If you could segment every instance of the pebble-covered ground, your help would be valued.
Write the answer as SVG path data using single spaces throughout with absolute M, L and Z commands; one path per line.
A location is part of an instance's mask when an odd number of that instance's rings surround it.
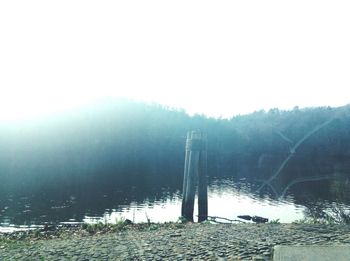
M 44 232 L 46 239 L 41 236 L 37 239 L 33 232 L 31 236 L 22 236 L 18 233 L 14 236 L 4 235 L 0 236 L 0 260 L 182 260 L 271 260 L 273 245 L 325 245 L 350 244 L 350 226 L 340 226 L 296 224 L 188 224 L 180 226 L 153 225 L 143 230 L 131 228 L 121 231 L 100 231 L 92 235 L 83 229 L 69 231 L 60 236 L 55 233 Z

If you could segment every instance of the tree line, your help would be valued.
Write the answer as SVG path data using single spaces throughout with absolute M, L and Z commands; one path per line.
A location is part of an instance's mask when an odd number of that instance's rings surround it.
M 323 107 L 286 110 L 272 109 L 268 111 L 261 110 L 247 115 L 240 115 L 227 119 L 209 118 L 203 115 L 190 116 L 183 110 L 175 109 L 153 104 L 149 104 L 120 99 L 110 99 L 44 119 L 35 119 L 18 122 L 0 122 L 0 174 L 2 191 L 21 188 L 32 189 L 59 189 L 63 187 L 78 190 L 90 184 L 103 188 L 108 184 L 126 184 L 140 183 L 150 187 L 171 184 L 181 185 L 183 172 L 186 131 L 200 129 L 208 134 L 208 176 L 231 176 L 266 181 L 279 171 L 271 183 L 276 185 L 287 184 L 295 179 L 307 176 L 326 175 L 349 176 L 350 164 L 350 107 L 346 106 L 337 108 Z M 287 163 L 281 167 L 288 157 Z

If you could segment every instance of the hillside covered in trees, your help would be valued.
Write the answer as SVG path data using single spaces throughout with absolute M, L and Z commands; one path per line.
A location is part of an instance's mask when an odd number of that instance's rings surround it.
M 131 185 L 136 181 L 147 186 L 157 186 L 161 184 L 176 184 L 180 188 L 182 180 L 186 131 L 200 129 L 208 134 L 208 176 L 232 176 L 238 178 L 261 180 L 271 180 L 271 184 L 286 184 L 296 179 L 304 177 L 327 176 L 350 177 L 350 107 L 331 108 L 327 107 L 300 109 L 296 107 L 288 112 L 275 109 L 268 111 L 258 111 L 248 115 L 235 116 L 231 119 L 216 119 L 198 115 L 190 117 L 184 111 L 168 108 L 153 104 L 138 103 L 126 100 L 114 99 L 83 107 L 70 112 L 61 113 L 46 119 L 35 119 L 23 121 L 9 121 L 0 123 L 0 193 L 16 189 L 60 191 L 61 187 L 78 191 L 90 184 L 101 188 L 108 184 L 126 183 Z

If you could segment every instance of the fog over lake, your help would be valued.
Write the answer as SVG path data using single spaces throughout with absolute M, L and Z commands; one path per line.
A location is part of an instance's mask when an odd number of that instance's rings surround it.
M 349 106 L 336 108 L 320 107 L 303 109 L 258 111 L 254 113 L 226 119 L 209 118 L 199 115 L 189 116 L 184 111 L 122 99 L 109 99 L 52 116 L 33 119 L 4 121 L 0 122 L 0 226 L 54 223 L 73 221 L 82 222 L 112 222 L 123 217 L 138 222 L 146 222 L 148 217 L 152 222 L 176 221 L 181 214 L 181 206 L 186 134 L 190 130 L 202 130 L 208 134 L 208 177 L 209 215 L 236 220 L 238 215 L 256 215 L 283 222 L 290 222 L 305 218 L 322 218 L 336 209 L 349 210 L 350 200 L 349 188 L 350 126 Z

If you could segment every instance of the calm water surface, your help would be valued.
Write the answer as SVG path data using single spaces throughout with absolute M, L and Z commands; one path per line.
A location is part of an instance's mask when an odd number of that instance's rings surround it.
M 19 192 L 11 193 L 1 197 L 0 204 L 0 219 L 2 230 L 11 225 L 39 225 L 47 222 L 54 223 L 75 221 L 96 222 L 113 222 L 121 218 L 127 218 L 136 222 L 146 222 L 148 218 L 153 222 L 176 221 L 180 215 L 181 207 L 181 196 L 180 185 L 172 187 L 158 186 L 145 188 L 141 185 L 125 187 L 114 184 L 113 189 L 89 188 L 77 191 L 64 191 L 52 193 Z M 256 215 L 265 217 L 271 220 L 278 219 L 282 222 L 292 222 L 305 217 L 310 210 L 310 206 L 319 205 L 326 207 L 332 204 L 332 200 L 322 199 L 315 199 L 315 197 L 303 197 L 303 200 L 297 199 L 295 195 L 300 196 L 300 190 L 292 191 L 283 199 L 277 199 L 268 191 L 260 193 L 255 193 L 258 184 L 244 180 L 236 180 L 232 178 L 214 178 L 209 182 L 208 195 L 209 215 L 233 219 L 237 219 L 237 215 Z

